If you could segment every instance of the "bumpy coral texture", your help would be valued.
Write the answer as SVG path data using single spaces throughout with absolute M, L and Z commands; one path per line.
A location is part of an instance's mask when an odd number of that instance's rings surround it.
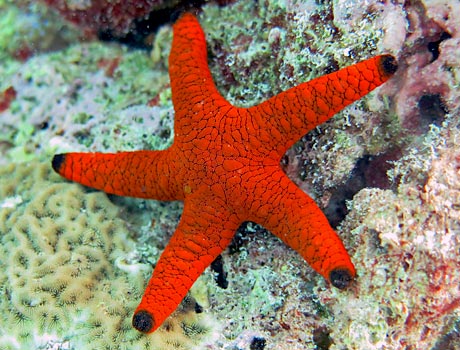
M 154 345 L 187 348 L 198 342 L 209 329 L 204 322 L 197 322 L 195 311 L 190 308 L 179 313 L 154 337 L 141 336 L 130 327 L 129 314 L 142 291 L 144 277 L 142 271 L 150 272 L 145 265 L 128 263 L 124 258 L 133 248 L 131 240 L 125 235 L 126 229 L 123 221 L 118 218 L 118 209 L 101 193 L 86 193 L 80 186 L 61 182 L 45 164 L 33 163 L 29 165 L 10 165 L 0 171 L 1 182 L 0 191 L 0 317 L 0 343 L 3 349 L 33 348 L 55 344 L 66 344 L 72 348 L 98 349 L 107 348 L 152 349 Z
M 460 189 L 459 179 L 460 169 L 460 151 L 458 147 L 460 140 L 458 116 L 457 110 L 440 129 L 434 126 L 423 142 L 426 146 L 404 157 L 396 163 L 394 174 L 402 181 L 396 191 L 376 189 L 364 189 L 354 197 L 352 210 L 341 229 L 349 231 L 359 239 L 354 256 L 357 262 L 358 273 L 362 275 L 354 296 L 339 302 L 332 302 L 334 296 L 322 294 L 321 299 L 326 305 L 330 305 L 336 317 L 330 326 L 336 344 L 345 345 L 350 349 L 457 349 L 457 345 L 447 347 L 448 339 L 458 339 L 457 329 L 460 306 L 459 275 Z M 351 321 L 338 323 L 337 318 Z M 330 349 L 343 349 L 340 345 Z

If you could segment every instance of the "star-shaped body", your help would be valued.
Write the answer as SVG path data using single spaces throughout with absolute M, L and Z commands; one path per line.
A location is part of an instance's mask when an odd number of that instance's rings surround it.
M 184 208 L 180 223 L 158 262 L 133 319 L 133 326 L 141 332 L 153 332 L 175 310 L 197 278 L 229 244 L 238 228 L 244 221 L 253 221 L 268 229 L 301 255 L 313 268 L 338 288 L 345 288 L 355 276 L 355 269 L 341 241 L 313 200 L 296 186 L 280 168 L 280 159 L 291 146 L 306 133 L 387 80 L 398 69 L 395 60 L 389 55 L 378 56 L 287 90 L 258 105 L 248 108 L 238 108 L 226 101 L 216 89 L 207 64 L 207 52 L 204 34 L 196 18 L 190 14 L 184 14 L 174 26 L 174 36 L 169 61 L 169 69 L 173 102 L 175 110 L 174 143 L 169 149 L 161 151 L 139 151 L 110 154 L 94 153 L 71 153 L 55 155 L 52 164 L 54 169 L 65 178 L 112 194 L 162 200 L 184 200 Z

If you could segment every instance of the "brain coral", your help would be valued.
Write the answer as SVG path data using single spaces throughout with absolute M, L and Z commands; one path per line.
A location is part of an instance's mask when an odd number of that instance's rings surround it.
M 150 337 L 135 331 L 131 326 L 131 315 L 142 292 L 146 278 L 143 273 L 149 274 L 149 269 L 146 265 L 135 263 L 130 264 L 128 255 L 133 249 L 133 242 L 126 234 L 127 230 L 122 220 L 118 216 L 118 208 L 102 193 L 89 193 L 81 186 L 65 183 L 52 173 L 48 165 L 39 163 L 26 165 L 10 165 L 0 170 L 0 286 L 0 343 L 3 349 L 46 348 L 85 349 L 158 349 L 164 347 L 186 349 L 198 344 L 210 330 L 204 315 L 197 315 L 192 307 L 183 308 L 161 330 Z

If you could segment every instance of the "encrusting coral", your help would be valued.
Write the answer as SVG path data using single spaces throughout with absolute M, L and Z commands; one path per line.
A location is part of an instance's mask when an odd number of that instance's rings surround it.
M 345 300 L 336 300 L 334 293 L 319 293 L 321 302 L 329 308 L 336 317 L 330 322 L 331 335 L 338 343 L 352 349 L 447 349 L 458 348 L 440 345 L 451 337 L 456 338 L 460 301 L 459 285 L 460 281 L 458 252 L 460 225 L 460 186 L 459 182 L 460 154 L 457 146 L 460 140 L 458 110 L 440 127 L 433 127 L 424 139 L 425 147 L 414 151 L 397 162 L 391 173 L 398 184 L 397 190 L 363 189 L 354 197 L 350 213 L 342 225 L 342 232 L 349 232 L 356 240 L 354 254 L 358 272 L 362 276 L 354 294 Z M 349 319 L 347 323 L 335 321 L 338 319 Z M 330 349 L 342 349 L 339 345 Z
M 145 276 L 151 271 L 147 265 L 131 263 L 128 254 L 134 248 L 123 221 L 118 218 L 118 208 L 102 193 L 87 193 L 82 187 L 60 181 L 46 164 L 33 162 L 27 165 L 10 165 L 0 170 L 1 183 L 0 188 L 0 315 L 0 339 L 1 349 L 18 349 L 44 347 L 54 344 L 66 344 L 66 349 L 103 349 L 118 348 L 135 349 L 184 348 L 188 349 L 199 343 L 211 331 L 206 316 L 197 315 L 193 307 L 182 308 L 154 337 L 144 337 L 131 328 L 129 315 L 142 292 Z

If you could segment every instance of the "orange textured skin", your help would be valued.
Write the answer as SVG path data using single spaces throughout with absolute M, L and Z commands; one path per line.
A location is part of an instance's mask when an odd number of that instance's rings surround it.
M 396 71 L 396 65 L 389 55 L 378 56 L 287 90 L 258 105 L 248 108 L 235 108 L 221 96 L 214 85 L 207 63 L 207 54 L 204 34 L 196 18 L 190 14 L 184 14 L 174 26 L 174 36 L 169 61 L 169 68 L 175 114 L 175 137 L 173 145 L 165 151 L 142 151 L 111 154 L 91 153 L 71 153 L 55 156 L 53 166 L 58 173 L 68 179 L 113 194 L 163 200 L 184 200 L 184 211 L 177 229 L 159 260 L 135 314 L 133 325 L 141 331 L 148 333 L 156 330 L 176 308 L 197 278 L 228 245 L 240 225 L 245 221 L 254 221 L 264 226 L 295 250 L 318 272 L 329 280 L 334 272 L 351 279 L 355 276 L 355 269 L 341 241 L 313 200 L 295 185 L 280 168 L 280 159 L 299 138 L 387 80 Z

